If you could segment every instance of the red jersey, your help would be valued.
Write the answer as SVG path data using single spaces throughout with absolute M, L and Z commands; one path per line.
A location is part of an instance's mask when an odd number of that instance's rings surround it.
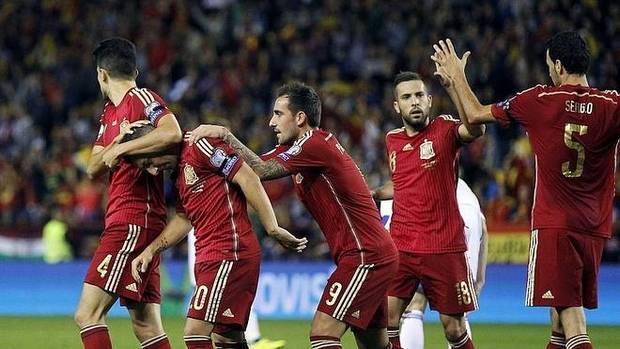
M 534 201 L 532 209 L 532 229 L 551 228 L 564 229 L 607 238 L 611 236 L 612 216 L 612 204 L 614 193 L 615 150 L 620 132 L 620 112 L 618 106 L 620 99 L 616 91 L 601 91 L 590 87 L 574 85 L 551 86 L 537 85 L 505 101 L 492 106 L 492 114 L 503 126 L 516 121 L 525 128 L 536 159 L 536 180 Z
M 201 262 L 217 260 L 236 260 L 248 258 L 260 255 L 260 248 L 258 240 L 252 228 L 247 212 L 246 198 L 240 188 L 230 182 L 243 164 L 243 160 L 222 140 L 213 138 L 202 138 L 193 146 L 184 141 L 177 172 L 176 185 L 179 198 L 178 210 L 185 213 L 195 228 L 196 244 L 196 262 Z
M 459 121 L 444 114 L 431 121 L 429 125 L 414 136 L 408 136 L 403 127 L 386 133 L 386 145 L 394 189 L 392 220 L 390 226 L 391 235 L 398 249 L 406 252 L 428 254 L 463 252 L 467 249 L 464 237 L 464 224 L 458 208 L 456 196 L 456 189 L 458 165 L 458 152 L 461 145 L 458 134 Z
M 359 259 L 362 265 L 396 258 L 396 252 L 389 235 L 381 223 L 380 215 L 361 172 L 353 160 L 331 133 L 319 129 L 315 129 L 308 132 L 291 145 L 279 146 L 273 151 L 265 155 L 263 159 L 274 158 L 294 174 L 293 179 L 297 194 L 317 222 L 325 236 L 333 259 L 338 263 L 342 258 L 351 257 Z
M 108 192 L 108 201 L 105 219 L 105 228 L 120 225 L 135 224 L 149 229 L 160 230 L 165 226 L 166 218 L 166 211 L 163 190 L 163 176 L 159 175 L 155 177 L 121 159 L 119 166 L 110 175 L 110 182 Z M 148 89 L 133 88 L 127 92 L 118 106 L 110 102 L 106 103 L 100 121 L 101 125 L 95 145 L 108 146 L 120 132 L 120 128 L 142 119 L 148 119 L 155 127 L 162 116 L 170 113 L 162 99 L 156 94 Z

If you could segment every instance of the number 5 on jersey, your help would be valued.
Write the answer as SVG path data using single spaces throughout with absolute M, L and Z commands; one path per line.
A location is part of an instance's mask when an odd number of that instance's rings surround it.
M 570 170 L 571 166 L 570 161 L 562 162 L 562 173 L 565 177 L 570 178 L 576 178 L 580 177 L 583 173 L 583 169 L 585 160 L 585 150 L 583 145 L 577 141 L 573 139 L 573 133 L 576 132 L 580 135 L 585 135 L 588 131 L 588 125 L 581 125 L 577 124 L 567 123 L 564 130 L 564 142 L 568 148 L 572 149 L 577 151 L 577 160 L 576 165 L 574 170 Z

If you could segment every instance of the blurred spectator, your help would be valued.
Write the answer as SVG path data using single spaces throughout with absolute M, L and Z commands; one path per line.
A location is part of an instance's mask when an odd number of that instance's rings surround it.
M 52 264 L 69 261 L 73 259 L 72 249 L 67 240 L 68 225 L 62 220 L 61 212 L 57 210 L 53 210 L 52 218 L 45 224 L 42 231 L 44 252 L 43 258 L 46 263 Z

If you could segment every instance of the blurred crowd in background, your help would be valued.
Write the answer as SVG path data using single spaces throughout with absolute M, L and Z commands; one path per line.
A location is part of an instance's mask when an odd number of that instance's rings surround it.
M 602 89 L 617 89 L 620 75 L 620 2 L 590 0 L 496 1 L 432 0 L 419 2 L 279 0 L 250 2 L 223 0 L 184 1 L 166 0 L 142 1 L 80 1 L 25 0 L 0 2 L 0 123 L 0 234 L 15 236 L 40 236 L 42 227 L 51 220 L 64 222 L 77 256 L 90 256 L 101 232 L 106 199 L 107 178 L 90 182 L 83 171 L 97 133 L 102 104 L 91 53 L 98 41 L 113 36 L 124 36 L 138 45 L 139 86 L 151 88 L 163 97 L 186 130 L 213 120 L 226 120 L 235 134 L 258 153 L 273 148 L 275 137 L 267 125 L 275 90 L 283 83 L 296 78 L 318 89 L 323 101 L 322 128 L 334 132 L 365 174 L 371 188 L 390 178 L 384 154 L 384 132 L 403 125 L 392 109 L 392 77 L 401 70 L 415 70 L 424 76 L 433 95 L 433 114 L 456 113 L 454 108 L 433 75 L 432 44 L 445 37 L 453 38 L 459 52 L 473 51 L 466 72 L 482 102 L 496 102 L 537 83 L 550 83 L 544 59 L 544 42 L 559 30 L 580 29 L 592 53 L 589 83 Z M 486 136 L 461 150 L 461 175 L 478 195 L 490 227 L 515 226 L 528 230 L 535 175 L 531 150 L 523 131 L 517 127 L 503 129 L 494 125 L 489 127 Z M 287 179 L 266 187 L 273 196 L 278 216 L 285 226 L 312 239 L 310 249 L 301 257 L 288 255 L 269 239 L 263 239 L 265 258 L 326 258 L 328 250 L 315 223 L 292 193 Z M 608 242 L 605 260 L 620 261 L 620 220 L 615 220 L 614 238 Z M 620 200 L 613 214 L 620 214 Z

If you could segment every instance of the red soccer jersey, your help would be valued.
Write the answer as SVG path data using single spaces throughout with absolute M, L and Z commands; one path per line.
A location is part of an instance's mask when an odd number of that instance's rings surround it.
M 393 243 L 381 223 L 379 213 L 371 197 L 366 183 L 358 167 L 332 134 L 319 129 L 315 129 L 308 132 L 291 146 L 280 146 L 262 158 L 274 158 L 292 173 L 297 194 L 318 223 L 328 243 L 332 257 L 337 264 L 344 257 L 359 258 L 361 265 L 392 259 L 396 257 Z
M 244 162 L 228 145 L 219 139 L 211 138 L 202 138 L 195 144 L 191 146 L 184 142 L 179 163 L 176 184 L 181 205 L 177 205 L 177 209 L 185 213 L 195 228 L 196 244 L 196 262 L 219 260 L 237 260 L 253 257 L 260 254 L 260 248 L 257 237 L 253 230 L 248 216 L 245 196 L 239 187 L 230 182 Z
M 458 209 L 456 190 L 458 162 L 458 152 L 461 144 L 458 137 L 459 120 L 443 115 L 432 120 L 428 126 L 414 136 L 408 136 L 404 128 L 393 130 L 386 135 L 386 145 L 394 189 L 393 212 L 390 230 L 393 239 L 399 251 L 428 254 L 461 252 L 466 251 L 464 235 L 464 224 Z
M 614 190 L 615 151 L 620 129 L 619 95 L 614 91 L 601 91 L 589 87 L 574 85 L 565 85 L 557 87 L 537 85 L 505 101 L 492 106 L 492 114 L 501 124 L 506 125 L 513 121 L 518 122 L 526 129 L 536 160 L 536 181 L 534 201 L 532 209 L 532 229 L 547 228 L 564 229 L 602 237 L 610 237 L 612 221 L 612 205 Z
M 150 229 L 158 230 L 165 226 L 166 216 L 166 211 L 163 190 L 163 176 L 159 175 L 155 177 L 121 159 L 119 166 L 111 173 L 108 191 L 108 203 L 106 211 L 105 224 L 106 229 L 118 225 L 135 224 Z M 108 146 L 119 133 L 120 128 L 142 119 L 148 119 L 156 127 L 161 117 L 169 113 L 164 101 L 156 94 L 148 89 L 133 88 L 126 93 L 118 107 L 110 102 L 106 103 L 100 121 L 101 125 L 95 145 Z

